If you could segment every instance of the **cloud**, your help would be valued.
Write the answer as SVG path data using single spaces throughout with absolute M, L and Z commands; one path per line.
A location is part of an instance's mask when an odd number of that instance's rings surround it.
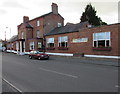
M 0 15 L 3 15 L 7 13 L 8 12 L 4 9 L 0 9 Z
M 7 0 L 3 2 L 1 6 L 5 8 L 18 8 L 27 9 L 27 8 L 18 2 L 16 1 L 18 0 Z

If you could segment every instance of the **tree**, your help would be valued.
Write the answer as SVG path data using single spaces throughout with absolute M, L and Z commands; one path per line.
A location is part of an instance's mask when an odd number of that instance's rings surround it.
M 100 17 L 96 16 L 96 14 L 97 10 L 96 12 L 94 6 L 93 8 L 91 4 L 88 4 L 85 9 L 85 12 L 83 12 L 81 18 L 80 17 L 81 22 L 83 22 L 87 21 L 92 25 L 97 26 L 102 25 L 106 25 L 108 23 L 102 22 L 102 21 Z

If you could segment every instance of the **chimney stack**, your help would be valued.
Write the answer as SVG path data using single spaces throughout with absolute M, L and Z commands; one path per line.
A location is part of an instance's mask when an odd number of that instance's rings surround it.
M 52 5 L 52 10 L 53 14 L 58 14 L 58 5 L 56 3 L 52 3 L 51 7 Z
M 29 17 L 28 16 L 24 16 L 23 19 L 23 23 L 25 23 L 29 21 Z

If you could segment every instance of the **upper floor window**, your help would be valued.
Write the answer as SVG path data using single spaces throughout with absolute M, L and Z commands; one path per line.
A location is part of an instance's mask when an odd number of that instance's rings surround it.
M 36 32 L 36 37 L 39 38 L 40 38 L 40 31 L 38 29 Z
M 40 26 L 40 21 L 38 19 L 37 24 L 37 26 Z
M 50 47 L 54 47 L 54 38 L 47 38 L 47 45 L 45 46 Z
M 24 32 L 21 33 L 21 38 L 24 39 Z
M 58 23 L 58 27 L 61 27 L 63 25 L 60 23 Z
M 99 33 L 94 33 L 93 36 L 93 47 L 110 47 L 111 46 L 110 39 L 110 32 L 103 32 Z
M 65 37 L 58 37 L 58 47 L 68 47 L 68 36 L 63 36 Z

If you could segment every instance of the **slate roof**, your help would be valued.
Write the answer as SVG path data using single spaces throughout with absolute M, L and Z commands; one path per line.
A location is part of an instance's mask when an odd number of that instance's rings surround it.
M 80 29 L 86 28 L 85 27 L 85 23 L 87 26 L 88 22 L 82 22 L 84 23 L 73 24 L 67 25 L 60 27 L 58 27 L 49 32 L 50 33 L 45 34 L 45 36 L 53 35 L 60 34 L 69 33 L 76 32 Z
M 34 28 L 28 23 L 23 23 L 23 25 L 27 28 Z
M 17 40 L 18 40 L 18 35 L 15 35 L 11 37 L 7 42 L 13 42 Z

